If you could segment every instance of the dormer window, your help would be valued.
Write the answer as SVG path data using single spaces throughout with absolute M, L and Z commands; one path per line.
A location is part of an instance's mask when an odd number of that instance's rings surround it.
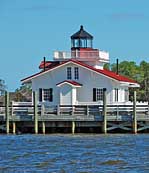
M 70 80 L 72 79 L 72 72 L 71 67 L 67 67 L 67 79 Z
M 79 79 L 79 68 L 78 67 L 74 67 L 74 79 L 77 80 Z

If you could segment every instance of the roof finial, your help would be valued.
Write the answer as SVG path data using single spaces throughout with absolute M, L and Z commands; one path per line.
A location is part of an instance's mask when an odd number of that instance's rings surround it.
M 81 25 L 80 28 L 80 30 L 83 30 L 83 25 Z

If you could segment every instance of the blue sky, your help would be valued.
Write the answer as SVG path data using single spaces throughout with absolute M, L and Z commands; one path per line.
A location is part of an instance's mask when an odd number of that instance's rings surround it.
M 135 61 L 138 63 L 143 60 L 149 61 L 149 0 L 81 0 L 0 0 L 0 75 L 0 79 L 4 79 L 9 91 L 13 91 L 21 85 L 20 80 L 39 71 L 38 67 L 40 62 L 43 58 L 45 56 L 47 60 L 52 60 L 53 50 L 64 50 L 69 51 L 71 46 L 70 41 L 70 36 L 78 30 L 82 24 L 86 30 L 94 36 L 94 40 L 93 44 L 95 48 L 108 51 L 110 54 L 110 60 L 112 64 L 118 57 L 120 61 L 127 60 Z

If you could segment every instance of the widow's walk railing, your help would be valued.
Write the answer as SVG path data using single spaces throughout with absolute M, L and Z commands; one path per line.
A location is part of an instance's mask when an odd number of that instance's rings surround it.
M 65 51 L 55 51 L 54 54 L 54 59 L 57 60 L 63 60 L 72 58 L 75 59 L 98 59 L 102 61 L 109 62 L 109 53 L 104 51 L 96 50 L 90 51 L 92 50 L 88 51 L 79 50 L 81 51 L 77 50 L 74 50 L 76 51 L 69 51 L 71 52 Z

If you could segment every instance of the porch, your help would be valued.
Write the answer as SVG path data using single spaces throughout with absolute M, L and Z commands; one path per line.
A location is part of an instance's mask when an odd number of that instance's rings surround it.
M 59 127 L 63 127 L 64 129 L 68 126 L 72 128 L 72 132 L 74 133 L 76 128 L 86 127 L 87 128 L 102 128 L 101 132 L 105 133 L 109 132 L 113 132 L 113 130 L 119 132 L 122 130 L 128 132 L 134 132 L 134 133 L 146 131 L 148 132 L 149 128 L 149 109 L 148 104 L 140 105 L 136 104 L 136 102 L 130 105 L 107 105 L 105 101 L 104 101 L 103 105 L 57 105 L 53 106 L 37 105 L 36 93 L 34 96 L 34 104 L 30 103 L 26 104 L 26 103 L 14 103 L 10 105 L 8 101 L 7 95 L 6 100 L 6 104 L 0 107 L 0 118 L 1 122 L 0 129 L 7 132 L 8 134 L 11 130 L 15 135 L 17 127 L 22 128 L 26 127 L 33 128 L 36 134 L 38 131 L 38 127 L 42 128 L 42 133 L 46 133 L 47 126 L 53 128 Z M 21 125 L 23 122 L 23 126 Z M 12 128 L 10 131 L 10 127 Z

